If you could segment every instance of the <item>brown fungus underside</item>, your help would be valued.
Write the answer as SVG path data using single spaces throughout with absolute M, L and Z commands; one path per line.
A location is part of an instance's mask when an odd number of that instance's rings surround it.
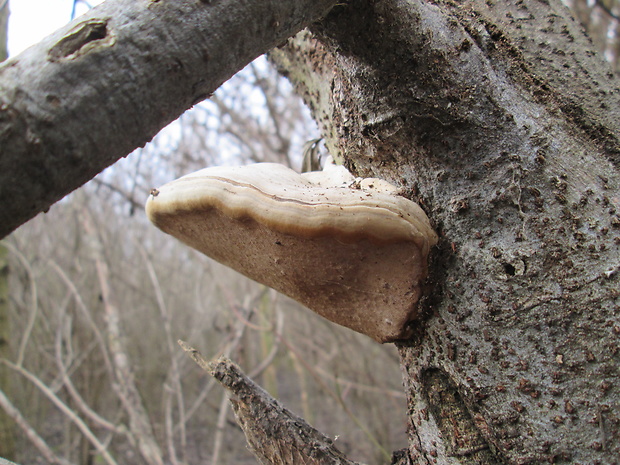
M 294 299 L 331 321 L 367 335 L 380 342 L 388 342 L 406 338 L 410 335 L 411 322 L 416 319 L 422 281 L 426 278 L 428 250 L 438 241 L 426 216 L 418 205 L 396 194 L 396 188 L 382 180 L 355 180 L 344 168 L 336 167 L 323 171 L 301 175 L 279 164 L 257 164 L 236 168 L 216 167 L 199 171 L 167 184 L 152 193 L 145 207 L 150 220 L 162 230 L 219 262 Z

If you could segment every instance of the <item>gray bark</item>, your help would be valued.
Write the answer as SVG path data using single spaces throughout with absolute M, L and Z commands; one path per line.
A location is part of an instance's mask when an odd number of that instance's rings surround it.
M 331 150 L 357 175 L 382 177 L 401 184 L 424 206 L 442 239 L 431 259 L 429 292 L 415 338 L 399 344 L 411 418 L 409 455 L 412 463 L 462 464 L 617 463 L 620 452 L 619 289 L 620 251 L 620 144 L 620 94 L 617 80 L 560 1 L 463 1 L 385 0 L 334 10 L 327 19 L 270 54 L 273 61 L 290 77 L 313 111 Z
M 255 58 L 322 16 L 336 0 L 241 1 L 229 0 L 206 1 L 126 0 L 109 0 L 35 46 L 0 66 L 0 239 L 119 159 L 149 141 L 159 130 L 197 102 L 205 99 L 222 83 Z

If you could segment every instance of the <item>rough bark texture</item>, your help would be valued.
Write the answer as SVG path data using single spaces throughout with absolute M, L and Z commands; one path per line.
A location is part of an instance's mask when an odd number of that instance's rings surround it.
M 442 238 L 431 259 L 431 291 L 415 338 L 399 345 L 410 411 L 410 458 L 412 463 L 462 464 L 617 463 L 620 455 L 619 289 L 620 251 L 620 145 L 620 95 L 615 78 L 560 1 L 463 1 L 386 0 L 361 2 L 334 10 L 326 20 L 271 53 L 272 60 L 291 78 L 312 109 L 332 151 L 358 175 L 382 177 L 404 185 L 425 208 Z
M 233 0 L 204 1 L 130 0 L 109 0 L 35 46 L 0 66 L 0 238 L 55 202 L 134 149 L 144 145 L 164 126 L 194 104 L 206 98 L 222 83 L 252 60 L 325 14 L 336 0 L 241 1 Z

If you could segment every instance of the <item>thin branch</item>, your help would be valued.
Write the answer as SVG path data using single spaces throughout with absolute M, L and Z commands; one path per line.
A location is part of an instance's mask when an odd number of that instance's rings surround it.
M 127 433 L 124 428 L 120 428 L 99 415 L 88 406 L 75 387 L 67 371 L 66 365 L 62 358 L 62 349 L 63 341 L 59 330 L 56 340 L 55 347 L 56 357 L 55 357 L 59 371 L 59 375 L 63 385 L 80 411 L 94 423 L 98 426 L 119 434 Z M 65 342 L 65 344 L 70 344 L 70 340 Z
M 399 391 L 385 387 L 368 385 L 369 384 L 364 384 L 342 378 L 338 378 L 324 369 L 318 366 L 312 367 L 317 373 L 333 382 L 346 387 L 354 389 L 361 392 L 370 392 L 399 399 L 406 399 L 404 392 Z
M 249 377 L 254 378 L 258 377 L 261 373 L 269 367 L 275 358 L 281 343 L 281 338 L 276 337 L 276 341 L 272 346 L 270 351 L 261 363 L 260 363 L 250 372 Z M 282 327 L 283 329 L 284 320 L 282 312 L 278 312 L 276 316 L 276 328 L 273 330 L 276 335 L 281 333 Z
M 217 379 L 232 395 L 230 400 L 239 424 L 243 429 L 250 447 L 262 463 L 278 465 L 294 465 L 298 464 L 313 465 L 342 464 L 353 465 L 356 463 L 349 460 L 333 445 L 333 441 L 308 424 L 304 420 L 285 408 L 243 373 L 239 367 L 225 357 L 209 362 L 197 351 L 182 341 L 178 341 L 180 345 L 197 364 Z
M 113 373 L 112 365 L 104 337 L 99 329 L 97 323 L 93 320 L 91 311 L 86 305 L 73 281 L 69 277 L 55 261 L 51 261 L 50 266 L 56 271 L 67 287 L 73 296 L 76 304 L 78 308 L 90 326 L 94 334 L 100 348 L 105 365 L 109 373 Z
M 106 448 L 98 439 L 90 429 L 74 411 L 69 407 L 44 383 L 32 373 L 22 367 L 12 363 L 7 360 L 1 360 L 5 365 L 18 372 L 32 383 L 60 410 L 69 420 L 73 422 L 76 426 L 102 457 L 108 465 L 119 465 L 109 453 Z
M 55 455 L 53 451 L 49 447 L 43 438 L 41 438 L 35 430 L 21 414 L 21 412 L 11 403 L 2 390 L 0 390 L 0 407 L 2 407 L 8 416 L 14 420 L 37 450 L 41 453 L 47 462 L 60 465 L 71 465 L 71 463 Z M 4 459 L 0 458 L 0 465 L 17 465 Z
M 16 361 L 16 365 L 22 365 L 25 355 L 27 346 L 31 336 L 38 313 L 38 295 L 36 283 L 33 271 L 28 260 L 26 258 L 16 247 L 6 241 L 4 245 L 6 246 L 13 255 L 17 257 L 27 273 L 30 284 L 31 302 L 31 306 L 26 326 L 20 344 Z
M 226 419 L 228 411 L 228 393 L 224 392 L 221 399 L 216 426 L 216 433 L 213 442 L 213 450 L 210 463 L 213 465 L 219 465 L 220 456 L 224 437 L 224 429 L 226 425 Z
M 373 444 L 382 455 L 387 459 L 389 459 L 390 455 L 386 449 L 382 446 L 375 436 L 360 420 L 353 412 L 346 403 L 339 390 L 340 387 L 336 379 L 337 392 L 330 388 L 321 377 L 318 372 L 314 370 L 306 360 L 297 353 L 292 344 L 287 341 L 281 334 L 277 334 L 289 351 L 295 354 L 298 360 L 312 376 L 315 380 L 325 391 L 332 398 L 338 403 L 349 418 L 351 418 L 364 434 Z
M 164 425 L 166 433 L 166 437 L 169 459 L 172 465 L 180 465 L 174 440 L 173 413 L 173 404 L 171 400 L 176 389 L 164 384 Z M 180 431 L 183 436 L 185 433 L 185 423 L 178 422 L 181 426 Z
M 123 335 L 120 324 L 120 313 L 114 300 L 113 293 L 110 283 L 110 272 L 103 255 L 103 244 L 97 233 L 94 220 L 87 210 L 82 211 L 82 220 L 85 232 L 90 241 L 92 257 L 94 261 L 104 308 L 109 350 L 112 355 L 111 359 L 113 366 L 117 389 L 117 394 L 129 417 L 129 429 L 136 439 L 140 453 L 147 463 L 157 465 L 163 465 L 163 454 L 155 438 L 151 423 L 136 384 L 134 374 L 129 362 L 129 357 L 123 339 Z
M 151 283 L 153 288 L 163 324 L 170 363 L 170 369 L 167 377 L 172 386 L 166 390 L 164 395 L 168 398 L 170 390 L 176 394 L 177 408 L 179 417 L 181 450 L 185 451 L 187 443 L 185 425 L 185 411 L 186 411 L 181 382 L 181 375 L 177 356 L 174 350 L 175 346 L 172 334 L 171 318 L 165 301 L 160 283 L 150 258 L 142 246 L 138 244 L 139 251 L 144 260 Z M 170 434 L 168 434 L 167 441 L 170 459 L 175 465 L 177 462 L 176 449 L 174 443 L 174 437 Z M 171 414 L 170 410 L 166 408 L 166 429 L 169 433 L 173 433 Z M 168 401 L 164 402 L 167 406 Z
M 106 188 L 122 197 L 126 201 L 130 204 L 130 213 L 137 209 L 143 209 L 143 203 L 136 201 L 134 197 L 135 193 L 135 183 L 131 193 L 126 193 L 123 189 L 99 178 L 95 178 L 91 181 L 95 184 Z
M 245 331 L 248 327 L 246 323 L 252 311 L 251 309 L 247 311 L 248 315 L 241 318 L 236 322 L 235 330 L 230 337 L 228 342 L 224 342 L 224 347 L 219 350 L 220 354 L 228 355 L 238 348 Z M 215 385 L 215 380 L 211 379 L 205 388 L 202 389 L 200 395 L 195 400 L 190 408 L 186 410 L 185 419 L 185 424 L 189 421 L 197 411 L 209 394 L 212 389 Z M 182 427 L 181 423 L 176 425 L 175 431 Z M 232 303 L 231 308 L 235 306 Z

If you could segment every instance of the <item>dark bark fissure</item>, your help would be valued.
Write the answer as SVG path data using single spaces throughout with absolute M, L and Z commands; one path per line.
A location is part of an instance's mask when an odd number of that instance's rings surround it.
M 459 457 L 463 465 L 474 464 L 493 464 L 500 465 L 505 462 L 490 451 L 490 446 L 478 429 L 473 418 L 460 395 L 456 387 L 448 375 L 440 369 L 435 368 L 422 371 L 421 384 L 429 410 L 438 426 L 447 448 L 447 455 Z

